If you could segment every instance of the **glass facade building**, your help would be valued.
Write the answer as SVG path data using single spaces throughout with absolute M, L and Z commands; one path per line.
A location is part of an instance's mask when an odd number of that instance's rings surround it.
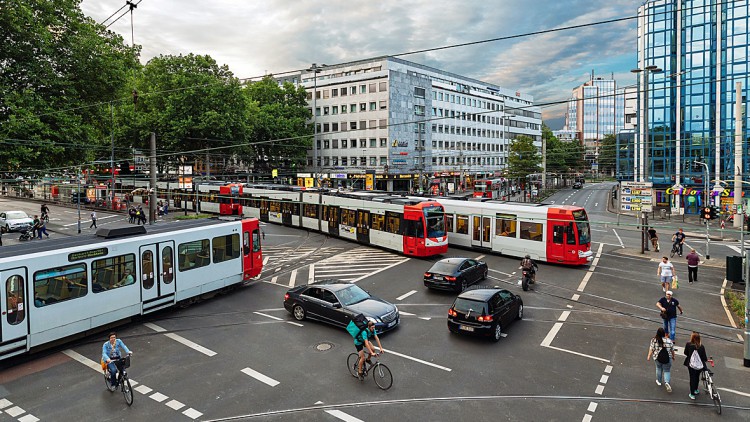
M 742 83 L 743 123 L 743 154 L 742 173 L 746 175 L 750 169 L 750 156 L 746 111 L 749 78 L 748 67 L 748 0 L 652 0 L 643 4 L 638 10 L 638 69 L 655 66 L 664 71 L 646 76 L 639 72 L 638 118 L 635 141 L 618 145 L 618 175 L 621 168 L 635 168 L 634 180 L 653 181 L 657 194 L 666 195 L 673 211 L 681 208 L 688 213 L 695 213 L 708 196 L 713 204 L 727 205 L 733 202 L 728 193 L 720 194 L 721 190 L 734 187 L 735 163 L 735 82 Z M 709 172 L 707 180 L 705 167 L 692 165 L 697 160 L 707 164 Z M 744 182 L 750 181 L 750 177 L 744 176 Z M 711 193 L 705 192 L 707 183 Z

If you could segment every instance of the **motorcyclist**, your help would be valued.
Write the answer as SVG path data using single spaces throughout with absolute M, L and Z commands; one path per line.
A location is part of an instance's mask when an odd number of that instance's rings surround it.
M 530 272 L 531 276 L 531 283 L 535 282 L 535 274 L 538 268 L 538 266 L 531 258 L 529 254 L 526 254 L 524 258 L 522 259 L 521 264 L 521 268 Z

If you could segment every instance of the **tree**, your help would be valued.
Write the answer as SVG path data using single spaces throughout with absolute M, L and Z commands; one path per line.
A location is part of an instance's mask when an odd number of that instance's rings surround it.
M 612 134 L 608 134 L 603 138 L 598 159 L 599 167 L 599 171 L 606 174 L 613 174 L 616 166 L 616 136 Z
M 565 162 L 565 152 L 563 143 L 556 138 L 553 133 L 546 124 L 542 124 L 542 137 L 546 144 L 546 161 L 547 171 L 550 173 L 567 173 L 567 166 Z
M 508 158 L 508 174 L 511 179 L 516 178 L 525 179 L 529 174 L 540 173 L 541 169 L 540 165 L 541 161 L 541 157 L 531 137 L 524 135 L 520 135 L 510 144 L 510 152 Z
M 4 144 L 0 151 L 0 163 L 5 163 L 3 170 L 16 171 L 22 168 L 32 168 L 42 172 L 50 168 L 80 164 L 101 154 L 98 147 L 109 149 L 111 121 L 108 103 L 121 97 L 128 78 L 139 65 L 137 60 L 138 50 L 126 46 L 120 36 L 108 31 L 83 15 L 79 7 L 80 0 L 60 0 L 52 2 L 44 0 L 0 0 L 0 79 L 0 136 Z
M 565 164 L 568 169 L 568 172 L 581 173 L 585 162 L 584 157 L 584 148 L 580 140 L 575 139 L 570 142 L 563 142 L 563 147 Z

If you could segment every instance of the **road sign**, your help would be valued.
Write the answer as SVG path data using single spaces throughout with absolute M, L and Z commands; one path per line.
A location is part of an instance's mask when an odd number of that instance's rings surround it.
M 620 191 L 620 206 L 622 211 L 633 211 L 652 212 L 653 208 L 653 195 L 652 182 L 621 182 Z

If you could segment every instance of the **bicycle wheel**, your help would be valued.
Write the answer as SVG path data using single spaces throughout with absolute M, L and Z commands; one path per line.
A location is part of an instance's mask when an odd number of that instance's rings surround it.
M 109 372 L 105 370 L 104 372 L 103 370 L 104 376 L 104 378 L 106 387 L 110 392 L 114 392 L 116 388 L 115 386 L 110 383 L 110 377 Z
M 719 394 L 715 387 L 712 384 L 711 389 L 711 395 L 717 414 L 721 415 L 722 411 L 720 395 Z
M 133 401 L 134 401 L 133 392 L 129 379 L 130 378 L 124 378 L 122 381 L 122 386 L 121 386 L 124 397 L 126 402 L 129 406 L 132 405 Z
M 678 249 L 676 249 L 678 248 L 673 246 L 673 247 L 670 253 L 670 258 L 673 258 L 675 254 L 676 254 Z
M 354 377 L 357 377 L 358 364 L 359 356 L 357 353 L 352 353 L 348 356 L 347 361 L 347 366 L 351 375 Z
M 373 369 L 372 367 L 372 373 L 376 384 L 383 390 L 387 390 L 391 387 L 393 383 L 393 379 L 392 374 L 390 370 L 385 364 L 377 363 Z

